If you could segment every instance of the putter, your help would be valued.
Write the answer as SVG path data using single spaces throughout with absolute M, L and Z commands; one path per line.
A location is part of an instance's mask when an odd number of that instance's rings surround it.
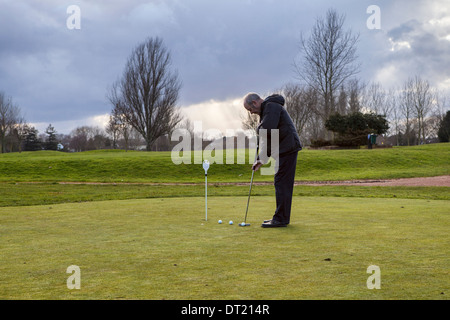
M 250 226 L 250 223 L 246 223 L 247 216 L 248 212 L 250 198 L 251 194 L 253 179 L 255 170 L 252 170 L 252 173 L 250 185 L 248 198 L 246 211 L 245 215 L 244 222 L 243 224 L 240 224 L 240 226 Z M 257 144 L 255 158 L 254 162 L 256 162 L 257 156 L 258 156 L 259 146 L 259 138 L 257 141 Z

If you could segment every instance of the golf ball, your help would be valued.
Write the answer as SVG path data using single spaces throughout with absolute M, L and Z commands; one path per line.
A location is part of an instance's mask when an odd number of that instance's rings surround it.
M 245 226 L 245 223 L 243 222 L 242 221 L 241 226 Z
M 218 220 L 218 223 L 221 224 L 222 224 L 222 220 Z
M 233 221 L 229 221 L 229 224 L 232 225 L 233 223 Z

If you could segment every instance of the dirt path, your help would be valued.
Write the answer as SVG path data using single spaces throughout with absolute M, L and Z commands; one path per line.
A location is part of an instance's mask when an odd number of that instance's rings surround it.
M 322 185 L 347 185 L 370 186 L 443 186 L 450 187 L 450 174 L 445 176 L 409 178 L 383 180 L 359 180 L 337 181 L 296 181 L 294 185 L 324 186 Z M 84 184 L 107 185 L 123 184 L 158 185 L 198 185 L 198 183 L 110 183 L 88 182 L 59 182 L 59 184 Z M 250 183 L 244 183 L 210 182 L 214 185 L 247 185 Z M 254 182 L 254 185 L 270 185 L 274 182 Z
M 310 185 L 314 186 L 327 185 L 348 185 L 371 186 L 443 186 L 450 187 L 450 175 L 445 176 L 427 177 L 411 178 L 407 178 L 384 180 L 361 180 L 339 181 L 328 181 L 306 182 L 296 182 L 296 185 Z

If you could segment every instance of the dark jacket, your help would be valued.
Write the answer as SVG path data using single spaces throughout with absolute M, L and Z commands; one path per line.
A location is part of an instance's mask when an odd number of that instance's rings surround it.
M 298 134 L 292 120 L 284 107 L 285 99 L 280 95 L 274 95 L 268 96 L 261 105 L 260 123 L 257 130 L 258 136 L 260 133 L 260 129 L 267 129 L 267 144 L 260 145 L 261 153 L 266 152 L 268 157 L 273 156 L 271 150 L 271 129 L 278 129 L 279 139 L 279 156 L 281 156 L 300 151 L 302 147 Z

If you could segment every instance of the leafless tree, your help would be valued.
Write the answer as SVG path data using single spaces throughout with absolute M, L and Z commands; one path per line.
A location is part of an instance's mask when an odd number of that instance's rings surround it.
M 123 138 L 125 145 L 125 150 L 128 151 L 129 147 L 130 131 L 131 133 L 132 128 L 131 124 L 127 120 L 126 116 L 121 112 L 120 106 L 116 105 L 113 109 L 108 122 L 105 129 L 108 134 L 113 138 L 113 148 L 115 149 L 117 146 L 117 142 L 121 136 Z
M 15 138 L 17 141 L 17 146 L 20 154 L 21 151 L 22 153 L 22 145 L 24 140 L 25 140 L 27 132 L 29 131 L 29 125 L 30 124 L 26 123 L 24 116 L 20 116 L 15 123 L 12 128 L 12 133 Z
M 367 111 L 382 115 L 387 116 L 390 111 L 387 102 L 387 95 L 385 91 L 380 83 L 376 82 L 377 83 L 372 83 L 368 86 L 364 92 L 363 99 L 363 105 L 367 110 Z
M 425 119 L 432 109 L 433 103 L 436 99 L 436 94 L 434 89 L 432 88 L 427 80 L 422 80 L 419 76 L 411 77 L 404 83 L 403 92 L 401 100 L 401 107 L 406 123 L 406 134 L 409 134 L 411 119 L 414 118 L 417 125 L 417 143 L 420 144 L 425 143 L 426 137 L 426 123 Z M 408 136 L 408 146 L 410 141 Z
M 356 63 L 357 58 L 356 49 L 356 45 L 360 35 L 353 35 L 352 30 L 344 31 L 345 15 L 340 15 L 333 9 L 329 9 L 326 14 L 326 18 L 318 18 L 314 26 L 308 39 L 305 39 L 302 34 L 300 49 L 303 56 L 303 60 L 294 62 L 294 67 L 299 79 L 303 80 L 310 86 L 316 88 L 322 97 L 322 104 L 319 113 L 324 123 L 330 115 L 336 111 L 335 108 L 337 92 L 346 81 L 359 72 L 360 65 Z
M 396 145 L 399 146 L 400 144 L 399 137 L 401 125 L 401 116 L 400 105 L 399 100 L 400 102 L 400 97 L 399 93 L 395 89 L 391 88 L 388 93 L 387 102 L 390 106 L 391 114 L 390 120 L 391 126 L 390 124 L 390 129 L 393 135 L 395 135 L 396 140 L 395 141 Z
M 8 97 L 2 92 L 0 92 L 0 137 L 1 151 L 3 154 L 6 150 L 6 137 L 8 133 L 12 130 L 15 124 L 19 121 L 20 117 L 20 109 L 17 105 L 13 104 L 12 99 Z
M 413 90 L 414 112 L 418 122 L 418 143 L 421 144 L 425 143 L 426 139 L 426 124 L 425 120 L 432 108 L 434 99 L 436 95 L 434 90 L 430 86 L 429 82 L 426 80 L 422 80 L 419 76 L 415 76 L 413 80 L 412 78 Z
M 430 127 L 430 131 L 431 131 L 433 136 L 436 137 L 438 136 L 438 131 L 443 120 L 449 107 L 450 100 L 449 99 L 445 94 L 445 93 L 441 91 L 442 92 L 436 92 L 435 99 L 431 113 L 431 118 L 429 122 Z
M 336 112 L 343 115 L 347 113 L 348 107 L 349 98 L 348 95 L 346 88 L 342 85 L 340 90 L 338 100 L 337 98 Z
M 256 130 L 259 124 L 259 116 L 255 114 L 252 114 L 248 111 L 244 113 L 244 115 L 241 114 L 242 129 L 247 130 L 252 130 L 256 132 Z
M 314 88 L 301 85 L 295 84 L 290 83 L 285 85 L 282 90 L 286 100 L 286 109 L 291 117 L 299 135 L 303 137 L 304 130 L 307 123 L 314 113 L 317 108 L 318 100 L 317 92 Z
M 347 82 L 348 100 L 348 113 L 352 113 L 361 111 L 361 102 L 363 93 L 365 86 L 365 84 L 360 83 L 359 79 L 353 78 L 355 79 L 351 79 Z
M 150 151 L 157 138 L 169 134 L 182 119 L 181 115 L 177 107 L 178 96 L 181 85 L 176 72 L 171 71 L 171 55 L 160 38 L 149 38 L 133 50 L 128 60 L 122 77 L 112 88 L 109 98 L 113 105 L 118 107 L 128 123 L 140 133 L 146 142 L 147 150 Z
M 112 137 L 113 149 L 116 149 L 117 145 L 117 142 L 120 136 L 120 120 L 115 116 L 113 111 L 113 113 L 109 115 L 109 120 L 107 124 L 105 129 L 106 133 L 110 135 Z
M 190 119 L 188 118 L 186 118 L 183 122 L 179 122 L 181 123 L 176 127 L 180 128 L 185 129 L 189 132 L 191 138 L 193 138 L 195 133 L 194 130 L 194 125 Z
M 413 86 L 412 79 L 408 79 L 404 84 L 402 89 L 400 93 L 399 104 L 400 110 L 404 120 L 405 130 L 405 134 L 407 138 L 407 145 L 410 146 L 410 135 L 412 124 L 413 115 L 414 99 L 412 93 L 412 88 Z

